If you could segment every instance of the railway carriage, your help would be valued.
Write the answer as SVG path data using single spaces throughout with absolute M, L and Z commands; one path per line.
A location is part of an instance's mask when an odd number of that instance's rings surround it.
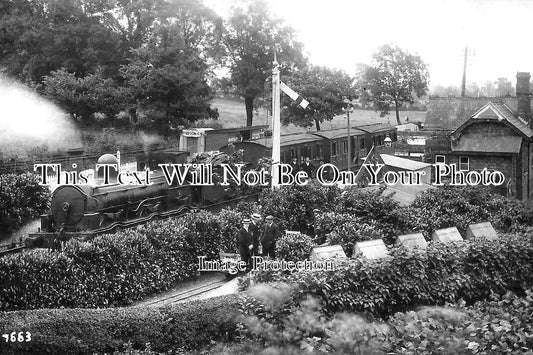
M 305 157 L 309 157 L 316 165 L 321 162 L 334 164 L 341 170 L 347 169 L 348 149 L 348 141 L 351 145 L 351 160 L 354 166 L 360 165 L 372 147 L 384 145 L 385 137 L 390 137 L 393 142 L 397 140 L 396 128 L 387 124 L 372 124 L 353 127 L 350 131 L 350 139 L 349 141 L 346 128 L 285 135 L 280 136 L 280 159 L 282 163 L 290 163 L 292 158 L 296 157 L 299 163 L 303 162 Z M 272 148 L 272 137 L 263 137 L 263 138 L 240 141 L 227 144 L 219 149 L 224 152 L 230 153 L 237 149 L 242 149 L 244 160 L 251 163 L 255 166 L 259 158 L 271 156 Z

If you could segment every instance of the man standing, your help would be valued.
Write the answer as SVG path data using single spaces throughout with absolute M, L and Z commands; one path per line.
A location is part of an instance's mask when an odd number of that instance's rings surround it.
M 239 250 L 241 261 L 245 262 L 247 266 L 247 270 L 250 270 L 252 264 L 251 261 L 251 252 L 253 248 L 252 238 L 250 234 L 249 228 L 250 224 L 250 219 L 247 218 L 242 221 L 242 226 L 239 230 L 238 234 L 239 238 L 238 245 L 239 243 Z
M 290 164 L 291 170 L 292 168 L 291 174 L 294 175 L 299 171 L 300 171 L 300 164 L 298 164 L 298 160 L 297 157 L 293 157 L 291 162 Z
M 278 226 L 273 221 L 274 217 L 270 215 L 266 217 L 266 223 L 262 237 L 261 241 L 263 248 L 263 256 L 268 256 L 275 259 L 275 249 L 277 240 L 281 237 L 281 232 Z
M 314 175 L 314 166 L 311 162 L 309 157 L 307 157 L 306 156 L 305 161 L 302 165 L 301 170 L 305 171 L 310 179 L 314 178 L 313 173 Z
M 253 213 L 255 214 L 252 214 L 252 222 L 250 226 L 250 233 L 252 238 L 253 248 L 253 254 L 251 255 L 261 255 L 262 253 L 260 245 L 260 241 L 262 230 L 260 225 L 261 219 L 261 215 L 257 213 Z

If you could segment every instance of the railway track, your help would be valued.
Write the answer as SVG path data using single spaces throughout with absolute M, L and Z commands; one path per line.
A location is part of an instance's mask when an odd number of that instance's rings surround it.
M 189 300 L 194 297 L 199 296 L 206 293 L 214 290 L 224 285 L 229 281 L 226 280 L 216 280 L 200 286 L 174 294 L 152 301 L 143 304 L 143 306 L 157 307 Z
M 154 212 L 146 216 L 126 221 L 118 221 L 101 228 L 88 232 L 75 232 L 51 233 L 48 237 L 62 241 L 65 241 L 71 238 L 78 238 L 82 240 L 88 240 L 97 235 L 114 232 L 118 229 L 130 228 L 138 225 L 143 224 L 155 219 L 161 218 L 178 217 L 184 215 L 189 212 L 203 210 L 217 212 L 225 207 L 230 206 L 242 201 L 246 201 L 251 199 L 255 199 L 258 195 L 250 195 L 215 203 L 210 205 L 198 207 L 182 206 L 175 210 L 160 212 Z M 34 247 L 34 242 L 31 237 L 29 242 L 23 241 L 2 246 L 0 246 L 0 257 L 4 255 L 21 251 L 25 249 Z

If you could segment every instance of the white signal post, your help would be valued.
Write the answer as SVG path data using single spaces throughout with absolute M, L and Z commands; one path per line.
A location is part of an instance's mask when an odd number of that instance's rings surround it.
M 278 171 L 277 167 L 280 162 L 280 75 L 279 64 L 274 56 L 274 59 L 272 73 L 272 168 L 271 172 L 272 184 L 272 190 L 279 188 L 279 178 L 277 173 Z

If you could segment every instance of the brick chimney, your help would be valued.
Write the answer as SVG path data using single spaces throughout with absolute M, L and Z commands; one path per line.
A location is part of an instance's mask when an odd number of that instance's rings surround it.
M 529 72 L 517 72 L 516 79 L 517 77 L 516 94 L 518 101 L 518 110 L 517 114 L 525 120 L 529 122 L 529 126 L 533 129 L 533 124 L 531 108 L 530 80 L 531 76 Z

